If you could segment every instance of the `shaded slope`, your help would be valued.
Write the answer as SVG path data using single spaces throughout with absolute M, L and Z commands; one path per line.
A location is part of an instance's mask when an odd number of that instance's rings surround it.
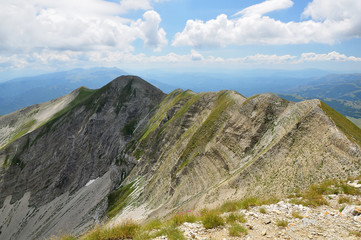
M 142 129 L 143 122 L 147 122 L 151 110 L 158 105 L 164 95 L 161 91 L 139 78 L 131 76 L 125 76 L 117 79 L 100 89 L 90 93 L 85 89 L 80 89 L 80 97 L 76 98 L 62 110 L 54 115 L 47 123 L 12 143 L 0 152 L 1 163 L 7 160 L 10 163 L 0 169 L 0 203 L 3 212 L 13 208 L 11 216 L 3 213 L 0 218 L 0 223 L 15 221 L 14 224 L 23 224 L 21 229 L 8 228 L 2 229 L 1 239 L 34 239 L 54 234 L 59 226 L 65 226 L 75 212 L 79 211 L 76 216 L 77 222 L 67 230 L 80 231 L 83 227 L 94 221 L 94 215 L 102 216 L 106 207 L 102 202 L 110 191 L 125 177 L 135 164 L 135 159 L 131 157 L 120 157 L 124 147 L 131 139 L 131 135 L 137 128 Z M 43 225 L 32 226 L 35 217 L 34 209 L 42 209 L 41 221 L 45 221 Z M 91 180 L 96 180 L 103 190 L 93 196 L 91 192 L 97 190 L 85 185 Z M 100 203 L 100 212 L 95 215 L 94 211 Z M 61 209 L 67 217 L 55 213 Z M 24 208 L 14 208 L 18 203 Z M 24 214 L 23 218 L 14 216 Z M 26 215 L 33 216 L 28 219 Z M 45 224 L 47 221 L 53 225 Z M 54 210 L 53 205 L 57 206 Z

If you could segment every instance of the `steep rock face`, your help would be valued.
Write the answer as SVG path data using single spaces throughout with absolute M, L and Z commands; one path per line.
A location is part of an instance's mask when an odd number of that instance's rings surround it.
M 175 91 L 163 101 L 157 113 L 153 116 L 134 149 L 132 154 L 140 160 L 124 182 L 129 183 L 141 177 L 143 184 L 138 186 L 140 194 L 128 201 L 134 206 L 125 210 L 117 219 L 131 215 L 132 211 L 146 208 L 144 216 L 163 215 L 180 208 L 201 208 L 207 205 L 216 205 L 227 199 L 235 199 L 250 195 L 280 196 L 328 178 L 340 178 L 360 174 L 361 153 L 360 146 L 346 136 L 324 112 L 320 100 L 311 100 L 298 103 L 289 102 L 271 94 L 263 94 L 247 99 L 232 91 L 224 91 L 216 93 L 198 93 Z
M 91 91 L 83 88 L 79 90 L 79 94 L 68 106 L 58 113 L 46 124 L 12 143 L 0 152 L 3 165 L 0 171 L 0 205 L 4 209 L 10 209 L 15 204 L 26 203 L 24 207 L 30 212 L 46 209 L 43 213 L 49 222 L 55 219 L 58 224 L 68 222 L 70 218 L 63 218 L 55 213 L 69 202 L 69 198 L 61 196 L 78 196 L 83 191 L 87 192 L 88 196 L 76 201 L 79 206 L 89 204 L 89 201 L 98 205 L 117 184 L 125 177 L 135 164 L 135 159 L 122 153 L 126 144 L 131 140 L 133 132 L 140 130 L 149 117 L 152 109 L 157 106 L 164 96 L 162 92 L 139 78 L 131 76 L 124 76 L 113 81 L 99 90 Z M 0 221 L 2 227 L 0 235 L 0 239 L 18 239 L 21 235 L 21 239 L 44 237 L 44 233 L 55 234 L 56 225 L 50 226 L 45 225 L 32 228 L 34 214 L 30 219 L 19 219 L 23 226 L 19 229 L 10 229 L 6 227 L 6 222 L 12 223 L 12 217 L 1 214 Z M 93 198 L 85 188 L 90 180 L 101 178 L 106 174 L 110 175 L 104 181 L 105 188 L 102 192 L 102 196 Z M 92 215 L 77 209 L 83 218 L 78 219 L 85 225 L 94 220 Z M 53 204 L 60 208 L 55 209 L 43 208 Z M 67 229 L 80 230 L 79 225 L 74 225 Z M 59 197 L 64 199 L 59 201 Z
M 10 114 L 5 115 L 0 117 L 0 149 L 4 148 L 8 144 L 30 132 L 34 130 L 46 122 L 50 120 L 52 116 L 63 109 L 71 102 L 72 102 L 79 93 L 79 89 L 78 89 L 67 95 L 53 100 L 48 102 L 43 103 L 30 106 L 16 111 Z

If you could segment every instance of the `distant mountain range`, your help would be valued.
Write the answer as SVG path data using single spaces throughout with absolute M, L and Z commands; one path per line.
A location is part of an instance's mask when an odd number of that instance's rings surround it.
M 361 127 L 361 74 L 337 74 L 327 75 L 327 72 L 316 70 L 284 71 L 259 69 L 246 71 L 215 73 L 190 73 L 151 71 L 140 72 L 140 76 L 167 94 L 177 88 L 186 89 L 191 89 L 195 92 L 205 92 L 231 89 L 240 92 L 247 97 L 266 92 L 276 93 L 289 101 L 298 101 L 317 98 L 322 100 Z M 91 68 L 89 69 L 75 69 L 68 71 L 14 79 L 0 84 L 0 115 L 7 114 L 23 107 L 47 101 L 67 94 L 79 87 L 84 86 L 91 89 L 96 89 L 106 84 L 118 76 L 128 74 L 123 70 L 116 68 Z
M 350 119 L 361 128 L 361 74 L 335 74 L 333 75 L 328 75 L 324 77 L 318 78 L 305 84 L 286 91 L 281 91 L 280 96 L 291 101 L 299 101 L 316 98 L 320 99 Z
M 82 86 L 92 89 L 96 89 L 101 87 L 108 83 L 120 75 L 126 75 L 126 72 L 117 68 L 91 68 L 89 69 L 75 69 L 68 71 L 58 72 L 52 73 L 29 77 L 18 78 L 7 81 L 0 84 L 0 115 L 7 114 L 24 107 L 48 101 L 65 95 Z M 150 82 L 168 92 L 174 89 L 174 88 L 155 80 L 150 80 Z

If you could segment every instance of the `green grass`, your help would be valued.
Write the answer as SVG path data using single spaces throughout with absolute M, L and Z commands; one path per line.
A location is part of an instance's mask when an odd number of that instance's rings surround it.
M 348 119 L 354 123 L 354 124 L 360 128 L 361 128 L 361 118 L 355 118 L 348 116 L 347 115 L 347 119 Z
M 117 226 L 109 227 L 104 227 L 98 226 L 96 227 L 82 238 L 82 240 L 110 240 L 131 239 L 149 239 L 149 238 L 146 233 L 143 232 L 141 228 L 138 224 L 131 221 L 127 221 Z
M 240 237 L 244 235 L 247 235 L 248 233 L 247 229 L 242 226 L 243 225 L 237 224 L 232 224 L 228 229 L 230 237 L 231 236 L 236 237 Z
M 361 129 L 358 127 L 352 122 L 341 114 L 329 106 L 325 103 L 321 101 L 321 107 L 326 114 L 331 118 L 339 129 L 351 140 L 355 142 L 359 145 L 361 146 Z
M 350 204 L 352 203 L 352 199 L 346 196 L 340 196 L 338 199 L 338 203 L 341 204 L 345 203 Z
M 177 170 L 177 172 L 184 168 L 194 157 L 198 153 L 197 149 L 205 147 L 213 138 L 216 134 L 221 124 L 228 119 L 229 116 L 226 114 L 226 110 L 234 104 L 234 101 L 228 96 L 228 92 L 220 92 L 217 101 L 217 105 L 207 118 L 203 123 L 201 127 L 195 132 L 185 148 L 181 157 L 180 158 L 181 163 Z
M 91 90 L 84 87 L 79 88 L 79 92 L 77 96 L 64 108 L 58 112 L 53 115 L 47 122 L 42 125 L 43 127 L 42 131 L 38 134 L 34 141 L 30 144 L 32 145 L 40 138 L 51 131 L 53 128 L 54 124 L 56 124 L 60 118 L 67 114 L 69 114 L 75 109 L 80 106 L 81 106 L 85 105 L 88 109 L 89 108 L 93 107 L 94 99 L 94 97 L 99 95 L 103 92 L 107 85 L 102 88 L 97 90 Z
M 124 186 L 108 195 L 108 203 L 107 216 L 110 218 L 114 217 L 117 213 L 121 211 L 125 206 L 127 202 L 128 196 L 134 191 L 133 182 L 129 184 Z
M 229 224 L 239 222 L 239 223 L 243 223 L 247 222 L 247 220 L 244 214 L 240 213 L 233 213 L 229 214 L 226 218 L 226 222 Z
M 286 219 L 277 219 L 276 221 L 276 225 L 280 227 L 287 227 L 289 223 L 288 222 Z
M 35 125 L 36 121 L 37 120 L 33 119 L 28 121 L 22 125 L 17 129 L 16 128 L 15 134 L 9 141 L 5 146 L 0 149 L 1 150 L 5 149 L 8 146 L 13 142 L 23 136 L 27 134 L 30 129 Z
M 81 87 L 78 94 L 74 99 L 74 100 L 69 103 L 66 107 L 55 114 L 54 115 L 49 121 L 49 122 L 62 116 L 74 108 L 86 102 L 97 90 L 93 90 L 85 88 L 86 87 Z
M 233 212 L 239 210 L 241 208 L 239 202 L 240 201 L 227 201 L 223 203 L 219 209 L 220 211 L 225 212 Z
M 137 121 L 137 119 L 135 118 L 131 120 L 126 124 L 125 125 L 122 130 L 122 133 L 127 136 L 132 135 L 136 127 Z
M 265 214 L 267 213 L 266 209 L 264 207 L 260 207 L 259 210 L 260 213 Z
M 349 234 L 350 236 L 354 236 L 359 237 L 361 238 L 361 231 L 357 231 L 353 230 L 355 231 L 350 231 Z
M 307 191 L 303 193 L 301 199 L 293 199 L 289 202 L 296 204 L 300 204 L 306 206 L 311 206 L 315 207 L 323 205 L 328 205 L 328 201 L 320 194 L 311 190 L 312 191 Z
M 360 190 L 345 183 L 341 183 L 343 184 L 340 184 L 340 186 L 342 190 L 342 191 L 344 194 L 353 195 L 361 195 L 361 191 Z
M 220 212 L 215 210 L 203 209 L 201 213 L 201 221 L 204 227 L 207 229 L 215 228 L 220 226 L 224 226 L 225 224 L 225 223 L 224 219 L 220 216 Z
M 193 214 L 191 213 L 187 213 L 181 212 L 173 216 L 169 221 L 177 226 L 179 226 L 186 222 L 188 222 L 193 223 L 197 221 L 197 217 Z
M 174 226 L 170 225 L 169 225 L 165 227 L 164 227 L 157 232 L 153 235 L 151 237 L 153 238 L 161 236 L 167 236 L 168 240 L 182 240 L 186 239 L 183 234 L 179 229 Z
M 222 204 L 219 208 L 218 210 L 222 212 L 232 212 L 236 211 L 240 209 L 248 209 L 251 207 L 255 206 L 259 206 L 267 204 L 277 203 L 280 200 L 277 198 L 264 198 L 264 199 L 256 197 L 248 197 L 241 200 L 227 201 Z
M 144 225 L 144 229 L 150 231 L 156 229 L 161 229 L 163 227 L 163 223 L 160 219 L 156 218 L 157 219 L 154 219 L 150 221 Z
M 52 236 L 48 239 L 51 240 L 78 240 L 77 238 L 73 236 L 68 234 L 64 234 L 64 235 L 59 236 L 61 237 L 56 236 Z
M 350 195 L 361 195 L 361 191 L 360 190 L 349 185 L 345 181 L 341 180 L 333 180 L 326 180 L 321 183 L 311 185 L 310 188 L 302 192 L 297 195 L 298 198 L 291 199 L 291 203 L 297 204 L 301 204 L 307 206 L 314 206 L 314 207 L 322 205 L 328 205 L 328 201 L 322 195 L 334 194 L 338 194 L 342 193 Z M 344 199 L 340 201 L 345 201 Z
M 190 107 L 194 104 L 203 96 L 204 96 L 204 93 L 198 93 L 200 94 L 196 94 L 190 97 L 188 100 L 178 112 L 168 121 L 164 124 L 160 130 L 160 132 L 164 131 L 165 128 L 171 123 L 175 121 L 184 114 L 184 113 L 188 111 Z
M 163 119 L 167 118 L 167 114 L 168 110 L 177 104 L 177 103 L 185 99 L 194 94 L 189 91 L 185 91 L 175 90 L 172 93 L 168 94 L 166 98 L 164 99 L 160 105 L 161 106 L 158 110 L 153 116 L 150 120 L 144 132 L 141 137 L 140 136 L 139 142 L 147 142 L 152 135 L 158 128 Z
M 303 217 L 300 212 L 296 211 L 292 211 L 292 214 L 291 214 L 293 218 L 303 219 Z
M 76 240 L 78 239 L 70 235 L 66 236 L 63 236 L 59 239 L 62 240 Z

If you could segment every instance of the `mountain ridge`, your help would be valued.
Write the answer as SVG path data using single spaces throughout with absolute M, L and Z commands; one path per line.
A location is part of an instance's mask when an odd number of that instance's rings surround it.
M 351 137 L 345 135 L 338 125 L 344 126 L 347 131 L 352 125 L 344 125 L 344 116 L 326 114 L 319 100 L 309 100 L 297 103 L 290 102 L 272 94 L 260 94 L 247 98 L 232 90 L 196 93 L 178 89 L 167 95 L 137 76 L 121 76 L 98 90 L 79 89 L 78 94 L 70 103 L 55 114 L 42 126 L 10 143 L 0 151 L 0 213 L 1 239 L 34 239 L 47 237 L 63 229 L 80 234 L 96 223 L 104 222 L 109 216 L 111 225 L 130 216 L 136 220 L 143 220 L 154 217 L 164 217 L 182 208 L 194 209 L 218 204 L 227 199 L 235 199 L 254 194 L 282 196 L 328 178 L 343 178 L 360 175 L 361 149 L 352 139 L 354 132 L 347 132 Z M 10 164 L 3 164 L 7 160 Z

